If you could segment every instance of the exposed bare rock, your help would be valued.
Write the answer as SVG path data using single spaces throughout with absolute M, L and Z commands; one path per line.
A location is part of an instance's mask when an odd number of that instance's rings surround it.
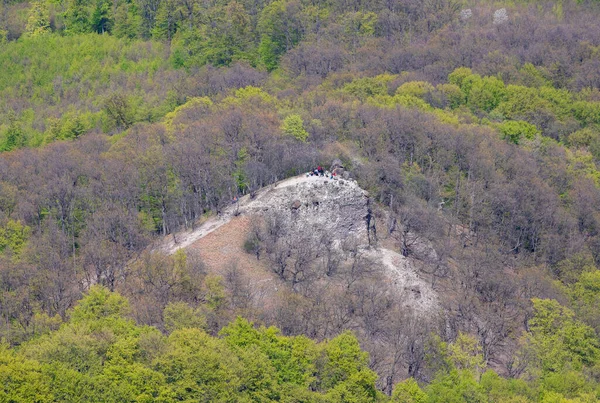
M 255 198 L 245 203 L 241 202 L 240 210 L 247 214 L 255 214 L 267 216 L 277 214 L 288 224 L 292 222 L 297 231 L 325 234 L 333 239 L 342 240 L 352 235 L 367 243 L 367 217 L 369 213 L 369 200 L 365 192 L 354 181 L 334 180 L 318 176 L 296 178 L 281 182 L 277 185 L 259 192 Z
M 407 307 L 413 308 L 418 313 L 425 313 L 437 309 L 439 304 L 438 298 L 436 293 L 427 282 L 422 279 L 415 268 L 412 260 L 398 253 L 388 249 L 380 248 L 371 251 L 371 256 L 386 268 L 391 280 L 398 288 L 403 295 L 406 308 Z
M 438 300 L 435 292 L 425 280 L 421 278 L 413 260 L 388 249 L 369 247 L 368 227 L 371 216 L 368 194 L 354 180 L 337 179 L 333 180 L 326 177 L 316 176 L 298 176 L 257 191 L 253 198 L 246 196 L 240 199 L 222 212 L 221 216 L 210 219 L 193 231 L 177 234 L 162 249 L 171 254 L 180 248 L 184 248 L 230 222 L 234 216 L 259 216 L 269 219 L 276 217 L 280 225 L 287 229 L 285 237 L 290 237 L 289 242 L 301 242 L 297 239 L 327 240 L 341 248 L 342 243 L 347 240 L 357 243 L 368 255 L 372 262 L 384 269 L 389 279 L 394 283 L 406 302 L 406 306 L 419 313 L 429 312 L 438 308 Z M 427 254 L 436 254 L 434 249 L 427 242 L 419 246 Z

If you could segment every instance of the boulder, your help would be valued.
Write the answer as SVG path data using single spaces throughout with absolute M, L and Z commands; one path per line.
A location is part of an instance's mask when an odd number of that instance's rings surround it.
M 344 166 L 341 160 L 337 159 L 335 159 L 332 163 L 332 164 L 329 170 L 332 172 L 334 172 L 335 169 L 338 168 L 344 169 Z

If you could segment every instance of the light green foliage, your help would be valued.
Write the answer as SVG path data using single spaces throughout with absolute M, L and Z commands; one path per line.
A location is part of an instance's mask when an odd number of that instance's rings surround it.
M 507 91 L 502 80 L 496 77 L 483 77 L 472 73 L 470 69 L 466 68 L 458 68 L 451 73 L 448 77 L 449 83 L 459 86 L 466 97 L 467 103 L 472 109 L 486 112 L 490 112 L 506 99 Z
M 556 115 L 559 119 L 563 119 L 572 115 L 573 102 L 573 98 L 572 94 L 568 91 L 564 89 L 559 89 L 547 86 L 539 88 L 539 97 L 547 101 L 551 104 L 552 109 Z
M 8 251 L 17 256 L 22 252 L 31 233 L 31 228 L 23 224 L 19 221 L 9 220 L 4 225 L 0 224 L 0 254 L 5 253 Z
M 221 338 L 212 337 L 200 329 L 185 326 L 175 330 L 166 338 L 153 328 L 137 326 L 123 316 L 127 310 L 127 300 L 100 287 L 93 287 L 71 314 L 71 320 L 59 329 L 26 343 L 17 352 L 0 344 L 0 401 L 50 401 L 109 402 L 136 401 L 144 402 L 197 401 L 265 402 L 272 401 L 300 402 L 367 402 L 376 400 L 375 374 L 368 369 L 368 355 L 361 351 L 354 336 L 347 332 L 328 342 L 318 344 L 303 336 L 284 338 L 276 328 L 255 328 L 251 323 L 239 318 L 221 331 Z M 172 304 L 166 314 L 190 312 L 180 304 Z M 330 386 L 316 383 L 320 378 Z
M 427 394 L 421 389 L 417 383 L 413 378 L 410 378 L 397 384 L 395 387 L 391 397 L 391 402 L 396 403 L 426 403 L 428 398 Z
M 269 94 L 269 93 L 258 87 L 249 86 L 247 87 L 241 88 L 235 91 L 232 96 L 227 97 L 221 101 L 222 106 L 235 105 L 257 105 L 264 104 L 269 107 L 273 107 L 277 102 L 276 98 Z
M 488 370 L 482 374 L 483 367 L 483 360 L 480 347 L 474 337 L 461 333 L 453 343 L 445 343 L 436 335 L 431 337 L 427 346 L 427 356 L 428 367 L 435 371 L 435 378 L 423 389 L 427 396 L 425 402 L 486 402 L 503 403 L 507 402 L 520 403 L 536 401 L 537 389 L 523 380 L 502 378 L 495 372 Z M 415 387 L 418 386 L 409 384 L 405 386 L 396 386 L 405 400 L 398 400 L 408 402 L 417 401 L 413 396 L 422 396 Z M 411 391 L 412 396 L 406 391 Z
M 46 132 L 45 141 L 47 143 L 57 140 L 65 140 L 77 138 L 89 130 L 94 126 L 95 122 L 94 116 L 90 113 L 85 114 L 81 114 L 66 112 L 60 119 L 52 118 L 48 119 L 49 126 Z
M 51 317 L 45 313 L 36 312 L 33 316 L 31 322 L 31 331 L 35 337 L 37 336 L 49 333 L 49 332 L 58 330 L 63 321 L 61 317 L 58 314 L 53 317 Z
M 193 328 L 204 329 L 206 326 L 206 318 L 200 309 L 195 309 L 183 302 L 174 302 L 168 304 L 165 308 L 163 314 L 164 325 L 166 330 L 170 333 L 176 330 L 188 328 Z
M 0 344 L 0 386 L 0 401 L 9 402 L 52 402 L 51 387 L 50 380 L 46 375 L 42 373 L 42 366 L 36 361 L 27 359 L 7 348 L 4 344 Z
M 472 108 L 478 109 L 489 112 L 498 106 L 506 97 L 506 89 L 503 82 L 499 79 L 495 77 L 488 77 L 478 78 L 478 76 L 470 76 L 474 78 L 467 94 L 467 99 L 468 105 Z M 464 81 L 468 82 L 469 78 Z
M 600 141 L 600 131 L 593 127 L 586 127 L 582 129 L 571 133 L 568 137 L 568 142 L 570 146 L 577 147 L 588 147 Z
M 269 35 L 263 34 L 258 49 L 258 53 L 261 63 L 268 71 L 272 71 L 278 66 L 279 58 L 277 52 L 277 47 L 275 43 Z
M 496 372 L 489 370 L 481 375 L 480 383 L 483 388 L 484 389 L 490 403 L 524 403 L 532 401 L 535 401 L 535 390 L 530 387 L 524 380 L 518 379 L 507 379 L 500 377 Z
M 420 98 L 413 95 L 398 94 L 393 97 L 393 101 L 395 104 L 410 108 L 414 107 L 423 110 L 430 110 L 431 108 L 429 104 Z
M 356 35 L 366 37 L 374 35 L 378 17 L 376 13 L 372 12 L 365 12 L 359 11 L 344 14 L 341 18 L 345 26 L 346 32 L 350 35 Z
M 399 105 L 408 108 L 415 108 L 427 111 L 432 111 L 433 108 L 426 102 L 422 99 L 412 95 L 398 94 L 393 96 L 385 95 L 377 95 L 368 99 L 367 104 L 375 106 L 381 108 L 395 108 Z M 440 113 L 445 111 L 439 110 Z
M 524 121 L 505 121 L 498 127 L 501 134 L 504 138 L 518 145 L 523 139 L 533 139 L 538 132 L 537 128 L 535 126 Z
M 467 334 L 461 332 L 455 341 L 448 346 L 449 356 L 456 368 L 473 371 L 474 373 L 478 373 L 484 367 L 484 363 L 482 349 L 475 338 Z
M 377 402 L 378 396 L 376 389 L 373 386 L 377 378 L 376 372 L 368 371 L 362 371 L 352 374 L 347 381 L 337 384 L 332 390 L 327 393 L 327 397 L 333 401 L 338 402 L 358 403 L 369 402 Z
M 506 119 L 518 119 L 541 109 L 549 109 L 550 107 L 549 103 L 538 96 L 539 92 L 538 89 L 514 85 L 509 85 L 506 89 L 506 99 L 498 105 L 498 106 L 495 110 L 501 113 Z
M 101 128 L 103 117 L 107 122 L 107 130 L 117 126 L 116 121 L 109 122 L 101 108 L 104 100 L 108 100 L 113 94 L 111 89 L 115 77 L 128 77 L 133 88 L 117 92 L 127 94 L 128 108 L 119 123 L 122 127 L 136 120 L 157 120 L 175 107 L 169 97 L 159 95 L 165 84 L 160 82 L 160 76 L 169 68 L 163 57 L 165 46 L 161 44 L 135 41 L 126 42 L 109 35 L 88 34 L 68 36 L 48 35 L 31 37 L 26 40 L 7 43 L 0 52 L 0 64 L 4 67 L 0 73 L 0 150 L 11 150 L 25 146 L 37 146 L 51 141 L 77 138 L 89 130 Z M 8 106 L 20 103 L 26 107 L 16 114 Z M 156 81 L 151 78 L 156 74 L 160 75 Z
M 409 95 L 420 98 L 424 98 L 428 94 L 434 91 L 434 87 L 430 83 L 421 81 L 412 81 L 402 84 L 396 91 L 396 95 Z
M 461 67 L 456 69 L 451 73 L 449 74 L 448 79 L 448 83 L 456 85 L 461 88 L 466 84 L 465 80 L 473 74 L 471 69 L 465 67 Z
M 574 116 L 584 124 L 600 124 L 600 102 L 594 102 L 580 101 L 574 103 L 572 107 Z
M 567 171 L 573 177 L 586 177 L 595 182 L 597 186 L 600 186 L 600 170 L 598 170 L 594 157 L 591 153 L 584 149 L 567 150 L 567 162 L 568 160 Z M 593 146 L 589 148 L 593 150 Z
M 166 114 L 163 122 L 168 132 L 172 133 L 178 127 L 178 120 L 183 119 L 188 115 L 197 114 L 202 114 L 208 112 L 213 103 L 208 97 L 195 97 L 190 99 L 185 103 L 175 108 L 173 111 Z
M 221 276 L 210 274 L 205 277 L 206 297 L 205 295 L 207 306 L 214 310 L 218 309 L 223 304 L 225 299 L 225 295 L 223 283 L 223 279 Z
M 535 87 L 537 88 L 549 85 L 549 83 L 540 70 L 536 68 L 533 64 L 529 63 L 525 63 L 519 70 L 519 77 L 521 82 L 528 87 Z
M 539 371 L 543 374 L 554 372 L 567 371 L 571 369 L 580 370 L 582 366 L 591 367 L 595 365 L 600 358 L 600 343 L 593 329 L 575 319 L 573 311 L 562 306 L 556 300 L 549 300 L 533 299 L 534 316 L 530 321 L 530 332 L 527 336 L 527 342 L 526 349 L 537 359 L 531 361 L 530 371 Z
M 353 95 L 364 101 L 368 98 L 380 95 L 388 95 L 387 83 L 385 79 L 379 79 L 376 77 L 367 77 L 358 79 L 357 79 L 347 84 L 343 87 L 343 91 Z
M 273 327 L 256 329 L 253 324 L 242 318 L 238 317 L 235 321 L 222 329 L 220 333 L 228 344 L 237 349 L 244 349 L 250 346 L 256 347 L 270 359 L 277 372 L 279 383 L 291 383 L 306 387 L 314 384 L 316 367 L 315 362 L 322 350 L 309 339 L 303 336 L 288 338 L 281 337 L 279 330 Z
M 572 399 L 578 399 L 576 401 L 591 401 L 584 398 L 592 396 L 587 394 L 593 391 L 592 387 L 587 381 L 583 373 L 577 371 L 567 370 L 556 373 L 552 372 L 548 373 L 544 376 L 541 387 L 542 401 L 551 401 L 560 398 L 560 401 L 574 401 Z
M 127 300 L 118 294 L 110 292 L 105 287 L 96 286 L 92 286 L 88 292 L 87 296 L 76 305 L 71 314 L 71 321 L 74 325 L 86 322 L 110 321 L 122 318 L 128 311 L 129 305 Z
M 460 123 L 460 119 L 457 115 L 445 110 L 437 109 L 435 109 L 431 112 L 438 118 L 440 122 L 447 124 L 458 126 Z
M 600 329 L 600 313 L 597 308 L 600 304 L 600 272 L 591 267 L 591 270 L 583 272 L 580 276 L 578 281 L 569 288 L 569 294 L 575 311 L 581 319 L 594 328 L 598 332 Z
M 458 85 L 454 84 L 440 84 L 435 88 L 443 94 L 448 102 L 451 109 L 454 109 L 465 103 L 465 96 Z
M 281 127 L 282 132 L 286 135 L 294 138 L 299 141 L 306 142 L 309 136 L 309 134 L 304 127 L 303 121 L 300 115 L 295 114 L 291 114 L 286 117 L 283 121 Z
M 225 343 L 221 340 L 215 339 L 198 329 L 184 329 L 173 332 L 169 337 L 167 353 L 155 362 L 155 367 L 169 379 L 171 399 L 182 400 L 200 399 L 206 401 L 221 401 L 231 399 L 235 396 L 236 389 L 241 387 L 240 379 L 235 373 L 241 373 L 243 369 L 239 360 L 236 356 L 230 353 Z
M 467 370 L 461 370 L 453 369 L 446 373 L 439 373 L 426 388 L 428 396 L 428 402 L 435 403 L 460 403 L 465 402 L 484 403 L 488 402 L 483 386 L 477 382 L 472 372 Z
M 50 33 L 50 19 L 48 5 L 46 0 L 40 0 L 32 3 L 29 11 L 29 15 L 26 28 L 27 33 L 33 37 L 44 35 Z
M 368 386 L 368 378 L 376 375 L 368 368 L 369 358 L 368 354 L 362 351 L 355 336 L 349 332 L 345 332 L 328 342 L 325 348 L 325 353 L 327 357 L 323 371 L 323 375 L 321 379 L 323 387 L 328 388 L 336 387 L 347 382 L 354 383 L 358 380 L 362 384 L 361 379 L 365 380 L 365 386 Z M 375 390 L 367 391 L 371 398 L 375 398 Z

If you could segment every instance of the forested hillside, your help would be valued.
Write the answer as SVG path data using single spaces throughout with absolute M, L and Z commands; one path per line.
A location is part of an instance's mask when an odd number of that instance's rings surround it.
M 471 1 L 449 0 L 345 1 L 43 0 L 32 2 L 3 0 L 0 15 L 0 401 L 200 401 L 589 402 L 600 401 L 600 2 L 594 1 Z M 273 225 L 252 227 L 243 248 L 277 276 L 277 293 L 264 302 L 233 263 L 225 276 L 213 273 L 193 250 L 166 256 L 152 246 L 221 212 L 233 199 L 318 166 L 339 158 L 369 195 L 378 239 L 415 262 L 440 299 L 440 311 L 423 316 L 409 310 L 382 273 L 374 271 L 355 246 L 343 245 L 350 259 L 342 261 L 328 249 L 328 259 L 307 258 L 311 251 L 294 250 L 278 261 L 267 242 L 278 236 Z M 289 277 L 277 265 L 283 262 L 301 271 L 310 266 L 310 275 Z M 422 243 L 435 253 L 422 253 Z

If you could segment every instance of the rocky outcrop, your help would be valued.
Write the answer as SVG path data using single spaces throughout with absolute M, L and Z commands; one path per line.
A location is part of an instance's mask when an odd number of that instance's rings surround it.
M 276 218 L 286 230 L 282 236 L 289 237 L 291 242 L 302 241 L 307 236 L 322 240 L 327 238 L 340 248 L 344 241 L 350 238 L 373 264 L 384 270 L 390 282 L 395 284 L 407 307 L 412 307 L 413 312 L 426 314 L 438 308 L 437 294 L 420 275 L 413 260 L 388 249 L 371 247 L 369 228 L 372 222 L 368 193 L 352 180 L 334 179 L 318 176 L 298 176 L 259 190 L 253 197 L 247 196 L 241 198 L 223 211 L 221 215 L 208 220 L 194 230 L 178 234 L 161 248 L 170 254 L 191 244 L 231 222 L 232 218 L 242 216 L 258 216 L 268 219 Z M 422 247 L 430 247 L 424 243 Z
M 254 199 L 242 202 L 239 210 L 245 214 L 269 215 L 277 215 L 286 222 L 287 226 L 308 233 L 320 233 L 337 240 L 343 240 L 349 237 L 353 237 L 368 244 L 367 231 L 369 212 L 369 199 L 367 193 L 359 187 L 356 182 L 342 179 L 336 180 L 318 176 L 311 176 L 282 182 L 263 191 L 256 195 Z

